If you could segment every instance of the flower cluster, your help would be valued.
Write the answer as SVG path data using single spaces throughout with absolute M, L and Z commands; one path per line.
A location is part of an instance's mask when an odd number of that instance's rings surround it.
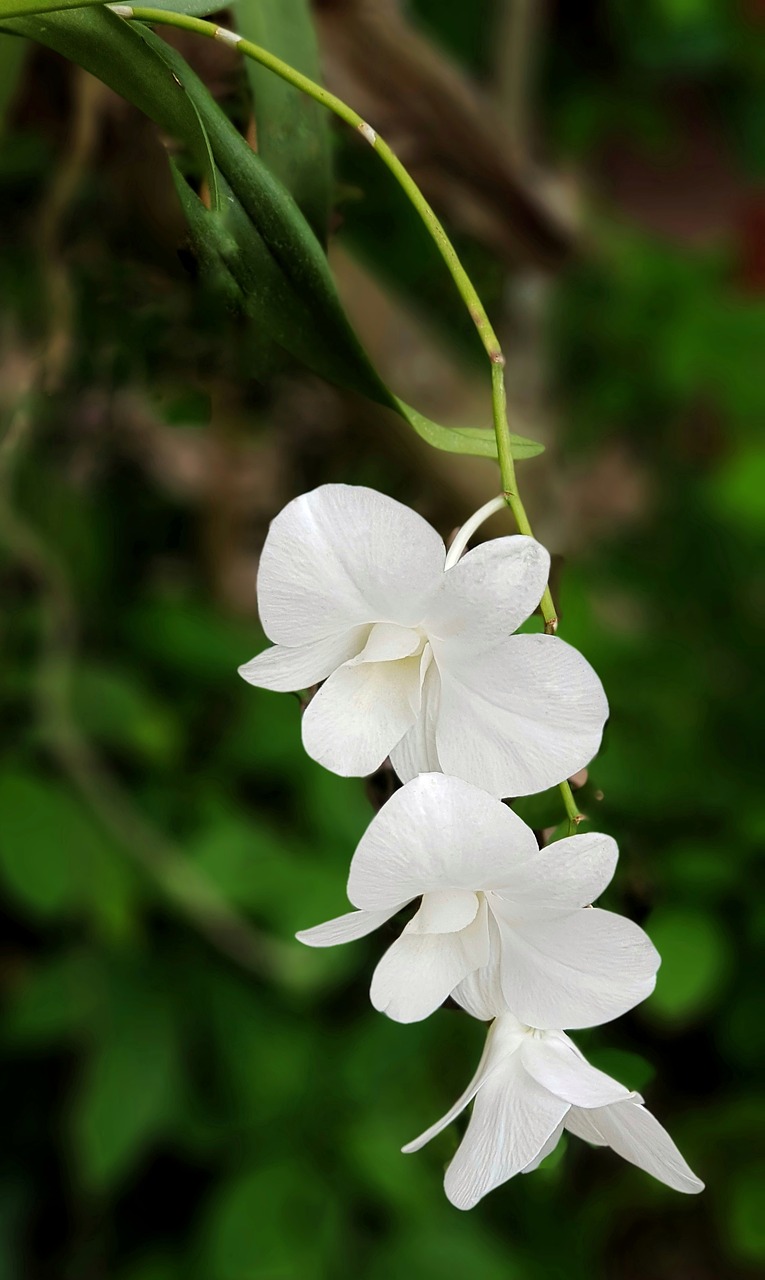
M 609 1022 L 647 998 L 655 983 L 660 956 L 637 924 L 592 905 L 615 874 L 618 850 L 609 835 L 577 833 L 539 850 L 536 837 L 505 801 L 558 785 L 590 761 L 599 746 L 609 708 L 599 678 L 579 653 L 556 636 L 514 633 L 537 607 L 547 582 L 550 556 L 533 538 L 519 535 L 491 540 L 460 556 L 467 538 L 458 538 L 449 554 L 437 533 L 410 509 L 368 488 L 328 484 L 291 502 L 271 523 L 258 571 L 260 620 L 274 645 L 239 669 L 249 683 L 276 690 L 298 690 L 321 684 L 302 717 L 303 744 L 311 757 L 343 776 L 368 775 L 389 758 L 403 784 L 371 822 L 351 861 L 347 895 L 355 910 L 297 935 L 308 946 L 329 946 L 363 937 L 417 902 L 416 909 L 376 966 L 371 985 L 372 1005 L 400 1023 L 424 1019 L 450 997 L 474 1017 L 491 1023 L 484 1052 L 471 1085 L 445 1116 L 403 1151 L 416 1151 L 474 1101 L 470 1122 L 444 1180 L 448 1198 L 465 1209 L 515 1174 L 532 1171 L 555 1146 L 564 1128 L 594 1144 L 605 1145 L 674 1188 L 694 1193 L 703 1187 L 640 1097 L 589 1064 L 564 1031 Z

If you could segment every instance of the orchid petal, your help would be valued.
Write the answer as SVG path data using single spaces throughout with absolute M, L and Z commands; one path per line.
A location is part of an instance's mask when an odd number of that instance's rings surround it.
M 412 656 L 421 649 L 424 643 L 424 636 L 415 630 L 392 623 L 378 622 L 372 626 L 365 646 L 358 658 L 358 662 L 392 661 Z
M 472 657 L 510 636 L 533 612 L 539 604 L 549 576 L 550 556 L 546 549 L 532 538 L 521 534 L 488 540 L 467 553 L 444 574 L 440 590 L 430 605 L 425 622 L 427 632 L 442 641 L 446 662 L 453 651 Z
M 554 1151 L 558 1144 L 565 1128 L 565 1116 L 543 1146 L 536 1157 L 526 1167 L 521 1170 L 521 1174 L 526 1174 L 536 1171 L 544 1159 Z
M 362 624 L 383 620 L 410 626 L 419 624 L 424 603 L 438 587 L 445 563 L 445 545 L 429 524 L 409 508 L 369 488 L 330 483 L 294 499 L 272 521 L 262 554 L 258 574 L 258 602 L 262 626 L 272 641 L 291 646 L 302 645 Z
M 447 1170 L 444 1183 L 447 1197 L 455 1207 L 466 1210 L 473 1207 L 483 1196 L 521 1171 L 537 1158 L 568 1112 L 570 1105 L 540 1086 L 525 1070 L 519 1055 L 512 1055 L 488 1076 L 476 1095 L 468 1127 L 458 1150 Z
M 436 665 L 432 661 L 424 675 L 422 686 L 422 697 L 420 714 L 412 727 L 390 753 L 391 764 L 399 778 L 405 783 L 425 772 L 442 772 L 436 746 L 436 726 L 440 696 L 440 679 Z
M 368 627 L 357 627 L 348 631 L 293 648 L 277 645 L 267 649 L 239 668 L 239 674 L 249 683 L 258 687 L 283 692 L 308 688 L 324 679 L 339 666 L 356 657 L 364 646 L 368 631 Z
M 523 859 L 516 859 L 509 863 L 508 872 L 502 883 L 493 886 L 499 895 L 525 907 L 538 905 L 546 909 L 574 909 L 591 904 L 611 881 L 617 864 L 618 850 L 615 840 L 606 835 L 594 832 L 577 834 L 553 843 Z
M 487 963 L 489 950 L 485 903 L 482 911 L 472 924 L 458 932 L 421 933 L 412 930 L 416 917 L 387 951 L 376 967 L 371 984 L 370 997 L 374 1007 L 398 1022 L 409 1023 L 424 1019 L 437 1009 L 466 974 Z
M 500 879 L 513 856 L 526 854 L 537 845 L 532 832 L 508 807 L 462 780 L 434 773 L 421 775 L 396 792 L 373 820 L 359 844 L 351 864 L 347 893 L 353 905 L 366 909 L 381 909 L 392 903 L 442 889 L 482 889 Z M 332 677 L 317 696 L 317 701 L 332 682 Z
M 457 932 L 469 926 L 475 919 L 479 909 L 479 897 L 471 890 L 438 890 L 425 895 L 417 913 L 406 927 L 409 932 L 423 934 Z M 486 911 L 485 902 L 481 908 Z
M 441 699 L 436 733 L 437 751 L 443 769 L 501 797 L 533 794 L 561 782 L 588 763 L 598 749 L 609 708 L 598 676 L 579 652 L 554 636 L 514 635 L 490 651 L 474 656 L 466 652 L 453 652 L 434 639 L 433 650 L 441 675 Z
M 489 1021 L 510 1013 L 502 990 L 501 973 L 499 958 L 501 954 L 501 939 L 497 922 L 491 910 L 488 910 L 488 921 L 490 956 L 489 964 L 468 975 L 452 992 L 452 998 L 472 1016 L 482 1021 Z
M 337 669 L 327 680 L 310 703 L 303 716 L 302 734 L 304 749 L 313 759 L 341 776 L 366 776 L 377 769 L 413 723 L 419 710 L 419 658 L 414 657 L 395 662 L 373 662 L 351 663 Z
M 489 1021 L 509 1011 L 502 988 L 500 966 L 496 963 L 491 963 L 466 976 L 451 993 L 453 999 L 473 1017 L 481 1021 Z
M 623 1158 L 674 1189 L 691 1195 L 704 1190 L 704 1184 L 692 1171 L 668 1133 L 650 1112 L 637 1099 L 628 1099 L 612 1105 L 592 1110 L 572 1109 L 566 1118 L 565 1127 L 578 1137 L 597 1145 L 607 1145 Z
M 612 1020 L 645 999 L 653 989 L 660 958 L 644 931 L 626 918 L 595 908 L 584 908 L 567 915 L 525 918 L 515 913 L 505 919 L 506 904 L 493 898 L 491 908 L 500 927 L 502 944 L 501 965 L 503 991 L 508 1005 L 527 1025 L 543 1028 L 588 1027 Z
M 543 1036 L 529 1036 L 524 1042 L 521 1052 L 525 1069 L 538 1083 L 564 1101 L 582 1108 L 598 1108 L 632 1097 L 630 1091 L 606 1074 L 591 1066 L 566 1035 L 551 1033 Z
M 507 1015 L 501 1019 L 497 1019 L 489 1030 L 475 1075 L 463 1093 L 444 1116 L 416 1138 L 402 1148 L 402 1153 L 409 1154 L 418 1151 L 447 1127 L 470 1103 L 491 1073 L 516 1051 L 522 1043 L 525 1033 L 522 1027 L 512 1015 Z
M 327 947 L 353 941 L 368 935 L 392 917 L 406 903 L 401 903 L 397 908 L 377 912 L 353 911 L 308 929 L 300 931 L 295 935 L 297 939 L 306 945 L 314 947 Z

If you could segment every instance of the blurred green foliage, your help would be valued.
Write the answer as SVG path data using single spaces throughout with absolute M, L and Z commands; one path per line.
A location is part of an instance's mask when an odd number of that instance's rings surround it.
M 520 1178 L 463 1216 L 444 1201 L 440 1174 L 459 1138 L 455 1126 L 418 1157 L 401 1157 L 399 1147 L 443 1111 L 471 1075 L 484 1030 L 450 1009 L 415 1027 L 398 1027 L 370 1011 L 366 989 L 380 938 L 314 953 L 290 941 L 294 931 L 342 910 L 347 862 L 372 813 L 362 783 L 329 776 L 300 752 L 298 700 L 245 687 L 234 672 L 263 642 L 254 625 L 221 606 L 208 570 L 200 511 L 155 482 L 109 430 L 96 433 L 92 395 L 142 390 L 182 441 L 208 433 L 207 381 L 245 383 L 250 339 L 173 264 L 173 250 L 121 225 L 104 178 L 88 173 L 66 245 L 77 327 L 68 379 L 38 410 L 34 436 L 17 462 L 15 516 L 40 544 L 42 565 L 4 518 L 1 538 L 0 858 L 3 922 L 3 1154 L 0 1158 L 0 1277 L 4 1280 L 325 1280 L 336 1276 L 558 1280 L 748 1277 L 765 1261 L 761 966 L 765 920 L 756 855 L 763 842 L 760 753 L 763 492 L 762 383 L 758 379 L 765 300 L 743 280 L 735 242 L 700 252 L 651 234 L 603 203 L 596 232 L 598 249 L 557 283 L 548 339 L 565 430 L 560 465 L 576 469 L 617 443 L 647 478 L 648 501 L 641 518 L 589 543 L 561 574 L 562 635 L 585 652 L 605 680 L 613 717 L 580 806 L 621 844 L 621 869 L 604 902 L 643 922 L 665 957 L 656 993 L 637 1014 L 577 1039 L 597 1064 L 642 1091 L 709 1187 L 694 1203 L 668 1192 L 609 1155 L 570 1141 L 531 1178 Z M 586 160 L 616 130 L 671 130 L 666 80 L 689 77 L 715 97 L 737 76 L 731 119 L 751 119 L 754 57 L 726 6 L 687 0 L 639 5 L 613 0 L 585 22 L 565 16 L 550 30 L 542 106 L 555 144 Z M 45 326 L 28 212 L 46 199 L 51 147 L 44 120 L 7 136 L 0 151 L 0 202 L 6 234 L 0 254 L 0 329 L 34 345 Z M 138 850 L 110 791 L 99 807 L 78 786 L 76 746 L 57 737 L 51 681 L 69 704 L 74 725 L 130 805 L 210 890 L 202 911 L 224 900 L 257 943 L 241 965 L 203 933 L 149 847 Z M 375 455 L 372 437 L 289 460 L 292 489 L 340 477 L 422 500 L 432 482 Z M 491 43 L 468 7 L 421 2 L 426 28 L 484 71 Z M 253 434 L 267 446 L 275 440 L 269 388 L 248 387 Z M 534 797 L 524 815 L 540 827 L 557 823 L 556 797 Z M 385 178 L 364 165 L 364 201 L 387 200 Z M 78 623 L 74 644 L 54 624 L 62 592 Z

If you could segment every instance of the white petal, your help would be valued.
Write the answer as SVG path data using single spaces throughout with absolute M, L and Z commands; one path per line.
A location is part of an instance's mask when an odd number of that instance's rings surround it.
M 487 1035 L 482 1055 L 475 1074 L 465 1091 L 444 1116 L 415 1139 L 402 1148 L 403 1153 L 410 1154 L 420 1149 L 441 1132 L 466 1108 L 491 1073 L 519 1048 L 525 1035 L 525 1031 L 511 1014 L 494 1022 Z
M 377 965 L 372 979 L 370 997 L 374 1007 L 398 1022 L 411 1023 L 427 1017 L 439 1007 L 466 974 L 486 963 L 488 958 L 488 936 L 485 904 L 481 915 L 470 925 L 459 932 L 425 934 L 409 931 L 409 925 L 397 941 L 393 943 Z
M 391 623 L 379 622 L 372 626 L 365 646 L 359 657 L 359 661 L 366 662 L 389 661 L 411 656 L 423 647 L 423 638 L 416 630 Z
M 565 1124 L 565 1117 L 555 1129 L 536 1157 L 526 1167 L 521 1170 L 521 1173 L 526 1174 L 533 1172 L 539 1167 L 543 1160 L 555 1150 L 564 1130 Z
M 584 908 L 567 915 L 504 918 L 495 900 L 491 907 L 499 923 L 502 942 L 502 983 L 506 1001 L 515 1014 L 530 1026 L 545 1028 L 582 1028 L 610 1021 L 642 1001 L 653 990 L 660 957 L 645 933 L 637 925 L 621 916 L 595 908 Z
M 521 1171 L 536 1159 L 569 1110 L 569 1105 L 546 1090 L 528 1075 L 517 1054 L 510 1057 L 491 1073 L 477 1093 L 467 1130 L 458 1150 L 447 1171 L 444 1184 L 447 1196 L 455 1208 L 471 1209 L 483 1196 Z
M 509 808 L 477 788 L 455 778 L 433 773 L 419 776 L 393 795 L 367 829 L 352 860 L 347 891 L 353 905 L 366 909 L 380 909 L 392 903 L 441 889 L 485 889 L 502 876 L 509 861 L 537 846 L 532 832 Z M 315 701 L 333 681 L 331 677 Z
M 520 796 L 542 791 L 562 781 L 587 764 L 598 750 L 609 708 L 599 679 L 582 654 L 556 637 L 538 634 L 513 636 L 490 651 L 476 656 L 446 650 L 434 639 L 433 648 L 441 678 L 441 699 L 436 735 L 438 756 L 445 771 L 470 781 L 497 796 Z
M 407 904 L 401 903 L 399 907 L 384 911 L 371 912 L 363 911 L 352 911 L 329 921 L 297 933 L 296 938 L 308 946 L 317 947 L 327 947 L 352 941 L 366 936 L 391 918 L 400 907 Z
M 502 988 L 499 959 L 501 954 L 501 940 L 497 923 L 493 914 L 489 909 L 488 919 L 490 955 L 489 964 L 467 976 L 452 992 L 452 998 L 472 1016 L 483 1021 L 488 1021 L 510 1013 Z
M 473 922 L 479 910 L 479 900 L 477 895 L 469 890 L 439 890 L 425 895 L 417 913 L 406 927 L 409 932 L 426 934 L 433 933 L 448 933 L 460 931 Z
M 473 1017 L 481 1021 L 489 1021 L 509 1011 L 502 989 L 499 964 L 490 964 L 468 975 L 452 992 L 452 998 Z
M 597 1145 L 607 1145 L 622 1157 L 676 1190 L 689 1194 L 701 1192 L 705 1185 L 695 1176 L 665 1129 L 638 1100 L 627 1100 L 616 1104 L 595 1110 L 581 1110 L 573 1107 L 566 1120 L 566 1128 L 577 1136 Z
M 308 705 L 302 719 L 302 738 L 305 749 L 311 757 L 332 771 L 343 776 L 365 776 L 375 771 L 414 722 L 419 708 L 419 658 L 413 657 L 394 662 L 354 663 L 341 667 L 332 674 Z
M 438 534 L 415 512 L 386 496 L 368 488 L 329 484 L 294 499 L 272 522 L 262 553 L 258 575 L 258 606 L 263 627 L 273 642 L 298 646 L 364 623 L 387 620 L 406 626 L 418 624 L 432 593 L 438 588 L 443 572 L 446 550 Z
M 238 668 L 241 676 L 253 686 L 279 691 L 291 691 L 307 688 L 323 680 L 337 668 L 356 656 L 364 646 L 368 628 L 358 627 L 338 635 L 332 635 L 312 643 L 294 648 L 278 645 L 266 650 Z
M 591 1066 L 569 1038 L 561 1033 L 527 1037 L 521 1050 L 525 1070 L 540 1084 L 563 1100 L 573 1105 L 586 1108 L 601 1107 L 634 1096 L 626 1088 L 606 1074 Z
M 591 904 L 603 891 L 613 877 L 618 857 L 618 846 L 610 836 L 595 832 L 577 834 L 532 852 L 529 857 L 511 861 L 504 884 L 495 886 L 497 893 L 517 904 L 536 904 L 551 908 L 573 909 Z
M 444 642 L 444 654 L 450 654 L 454 645 L 471 657 L 511 635 L 533 612 L 539 604 L 549 576 L 550 559 L 548 551 L 532 538 L 520 534 L 487 541 L 466 554 L 445 574 L 438 594 L 433 601 L 425 620 L 426 631 Z
M 432 662 L 426 671 L 422 685 L 421 708 L 417 720 L 401 741 L 390 753 L 391 763 L 397 775 L 404 783 L 425 772 L 442 772 L 436 745 L 436 726 L 440 696 L 440 679 L 436 664 Z

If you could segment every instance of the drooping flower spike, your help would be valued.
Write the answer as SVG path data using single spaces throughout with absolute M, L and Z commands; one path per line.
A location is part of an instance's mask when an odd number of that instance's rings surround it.
M 533 833 L 508 806 L 468 783 L 440 774 L 423 774 L 395 793 L 369 826 L 352 857 L 347 894 L 356 911 L 296 935 L 310 946 L 329 946 L 367 935 L 415 898 L 423 897 L 419 909 L 380 961 L 372 978 L 371 997 L 374 1006 L 400 1022 L 412 1022 L 427 1017 L 472 974 L 497 975 L 499 1005 L 485 1017 L 507 1008 L 534 1026 L 580 1028 L 611 1020 L 644 999 L 653 989 L 660 957 L 643 931 L 632 921 L 589 905 L 610 882 L 618 859 L 615 841 L 603 834 L 579 834 L 539 850 Z
M 534 539 L 518 535 L 486 541 L 448 568 L 443 540 L 419 515 L 392 499 L 368 488 L 328 484 L 295 499 L 272 521 L 257 573 L 261 624 L 274 645 L 239 669 L 242 676 L 253 685 L 285 692 L 325 682 L 302 716 L 303 743 L 310 757 L 343 776 L 366 776 L 388 757 L 404 782 L 425 771 L 442 771 L 476 784 L 498 797 L 532 794 L 559 783 L 588 763 L 598 749 L 609 708 L 600 681 L 586 660 L 562 639 L 542 634 L 512 635 L 539 604 L 549 573 L 549 553 Z
M 590 1065 L 569 1037 L 559 1030 L 539 1031 L 524 1025 L 510 1014 L 503 1014 L 492 1024 L 476 1074 L 463 1095 L 440 1121 L 402 1149 L 406 1153 L 417 1151 L 452 1122 L 474 1100 L 473 1110 L 465 1135 L 446 1172 L 444 1183 L 448 1198 L 458 1209 L 470 1209 L 486 1194 L 519 1173 L 530 1173 L 556 1146 L 564 1129 L 592 1144 L 609 1146 L 620 1156 L 682 1193 L 700 1193 L 704 1184 L 694 1175 L 667 1132 L 644 1106 L 642 1097 Z

